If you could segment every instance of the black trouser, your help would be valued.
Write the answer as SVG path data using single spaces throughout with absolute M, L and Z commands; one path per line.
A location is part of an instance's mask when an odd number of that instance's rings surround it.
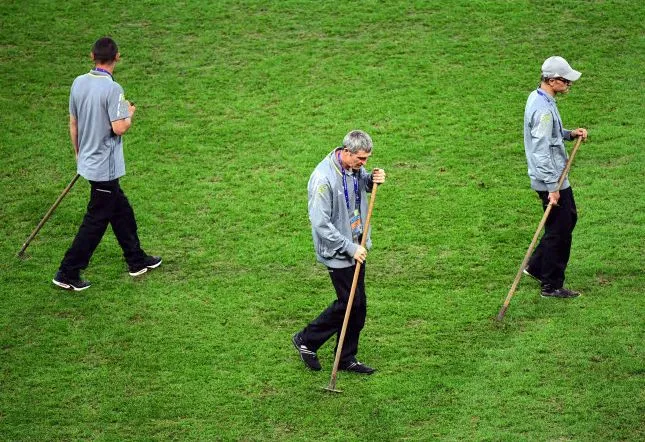
M 311 351 L 317 351 L 332 335 L 337 334 L 336 345 L 337 349 L 340 334 L 348 302 L 355 270 L 355 266 L 345 268 L 335 269 L 329 268 L 329 273 L 337 295 L 337 299 L 313 321 L 305 327 L 302 333 L 303 342 Z M 363 264 L 360 269 L 357 285 L 342 350 L 340 361 L 345 362 L 354 361 L 358 350 L 359 335 L 365 323 L 367 308 L 364 280 L 365 274 L 365 265 Z
M 572 240 L 572 233 L 577 221 L 577 211 L 571 187 L 560 191 L 560 197 L 558 201 L 558 206 L 553 206 L 545 224 L 545 232 L 530 259 L 528 265 L 530 272 L 541 280 L 544 288 L 551 289 L 557 289 L 563 287 L 565 278 L 565 271 L 569 260 Z M 545 210 L 549 203 L 547 191 L 537 191 Z
M 59 270 L 67 277 L 75 279 L 79 277 L 79 272 L 88 266 L 90 258 L 101 240 L 109 223 L 123 251 L 125 259 L 129 266 L 133 268 L 139 268 L 143 265 L 145 254 L 141 248 L 137 233 L 137 226 L 133 210 L 119 184 L 118 179 L 110 181 L 104 182 L 90 181 L 91 187 L 91 193 L 86 214 L 71 246 L 67 251 L 61 263 Z

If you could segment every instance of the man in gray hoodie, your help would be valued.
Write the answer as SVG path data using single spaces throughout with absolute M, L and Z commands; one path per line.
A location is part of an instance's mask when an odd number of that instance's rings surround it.
M 362 264 L 338 369 L 364 374 L 372 374 L 374 369 L 356 360 L 360 332 L 365 324 L 366 310 L 366 297 L 364 280 L 367 251 L 371 247 L 370 232 L 363 232 L 368 205 L 367 193 L 371 192 L 374 183 L 381 184 L 385 182 L 385 172 L 381 169 L 374 169 L 370 175 L 364 167 L 371 154 L 373 145 L 369 134 L 359 130 L 353 130 L 345 136 L 342 147 L 335 148 L 317 166 L 311 176 L 308 185 L 308 208 L 315 251 L 317 260 L 327 267 L 337 296 L 336 300 L 314 320 L 293 336 L 292 341 L 306 366 L 312 370 L 320 370 L 321 366 L 316 352 L 332 335 L 337 334 L 337 345 L 350 293 L 357 261 Z M 368 235 L 365 248 L 360 245 L 363 234 Z
M 541 82 L 538 88 L 529 95 L 526 105 L 524 117 L 524 143 L 531 186 L 538 194 L 545 210 L 550 202 L 553 206 L 545 225 L 545 232 L 530 259 L 524 273 L 541 282 L 541 293 L 542 297 L 570 298 L 579 296 L 578 292 L 564 288 L 565 272 L 569 259 L 573 232 L 577 219 L 577 213 L 573 193 L 567 177 L 563 182 L 561 189 L 557 190 L 557 184 L 565 168 L 568 157 L 564 143 L 578 137 L 587 138 L 587 130 L 583 128 L 571 130 L 564 129 L 555 99 L 556 94 L 568 93 L 572 82 L 580 79 L 581 73 L 573 69 L 563 57 L 551 56 L 542 64 Z

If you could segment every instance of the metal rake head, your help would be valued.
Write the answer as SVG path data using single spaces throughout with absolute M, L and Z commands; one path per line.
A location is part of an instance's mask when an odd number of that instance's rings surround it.
M 328 386 L 326 387 L 321 387 L 321 389 L 329 392 L 338 393 L 342 393 L 342 390 L 339 390 L 333 387 Z
M 21 251 L 15 256 L 19 259 L 24 261 L 30 259 L 31 257 L 32 256 L 28 254 L 24 251 Z

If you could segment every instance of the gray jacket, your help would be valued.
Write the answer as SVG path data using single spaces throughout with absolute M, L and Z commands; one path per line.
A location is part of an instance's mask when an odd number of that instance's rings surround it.
M 330 154 L 317 165 L 309 180 L 308 187 L 308 209 L 312 230 L 313 241 L 317 260 L 330 268 L 343 268 L 352 266 L 355 262 L 353 256 L 360 245 L 353 242 L 350 224 L 350 214 L 347 209 L 341 171 L 335 154 L 336 148 Z M 373 184 L 372 177 L 363 167 L 357 172 L 358 176 L 359 192 L 361 196 L 360 207 L 361 221 L 364 226 L 368 205 L 367 192 L 371 192 Z M 368 236 L 366 242 L 366 248 L 371 249 L 370 232 L 365 232 Z M 348 193 L 353 194 L 352 184 Z M 348 183 L 352 183 L 353 179 L 349 176 Z
M 563 128 L 562 121 L 554 98 L 541 89 L 533 91 L 529 96 L 526 105 L 524 117 L 524 144 L 528 167 L 528 174 L 531 180 L 531 187 L 537 191 L 556 191 L 557 183 L 566 165 L 568 157 L 564 144 L 564 140 L 571 140 L 570 131 Z M 567 177 L 563 183 L 561 189 L 567 189 L 570 185 Z

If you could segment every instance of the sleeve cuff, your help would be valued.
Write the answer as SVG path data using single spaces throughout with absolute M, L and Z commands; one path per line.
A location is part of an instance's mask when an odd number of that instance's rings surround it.
M 358 249 L 358 245 L 354 243 L 351 243 L 347 250 L 351 258 L 353 258 Z
M 554 192 L 556 191 L 558 187 L 558 183 L 557 182 L 555 183 L 546 183 L 547 190 L 550 192 Z

